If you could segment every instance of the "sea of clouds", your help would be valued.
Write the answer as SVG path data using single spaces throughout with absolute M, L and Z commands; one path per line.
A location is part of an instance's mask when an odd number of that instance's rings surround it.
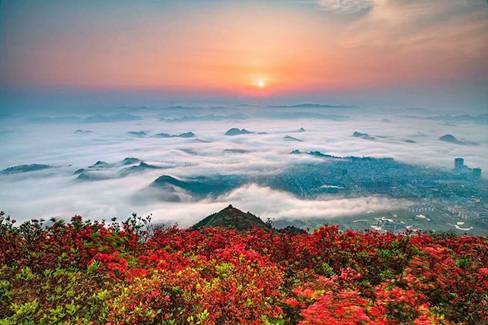
M 486 115 L 444 115 L 418 109 L 402 111 L 377 110 L 358 107 L 317 105 L 276 106 L 229 105 L 225 106 L 194 106 L 121 108 L 96 114 L 39 114 L 35 116 L 19 114 L 0 117 L 0 170 L 15 165 L 38 163 L 51 165 L 56 167 L 42 171 L 0 176 L 0 209 L 21 221 L 31 218 L 68 217 L 78 214 L 91 218 L 127 217 L 133 212 L 144 215 L 152 214 L 153 220 L 187 226 L 230 204 L 265 218 L 279 219 L 329 218 L 359 215 L 373 211 L 377 212 L 393 210 L 412 202 L 372 196 L 349 198 L 329 196 L 308 200 L 296 198 L 291 194 L 252 184 L 248 184 L 217 197 L 196 200 L 183 192 L 179 202 L 170 202 L 143 196 L 150 183 L 163 174 L 181 178 L 210 175 L 255 175 L 277 173 L 289 165 L 315 159 L 305 155 L 289 155 L 292 150 L 316 150 L 338 156 L 358 156 L 391 157 L 403 162 L 451 169 L 454 157 L 464 157 L 467 165 L 488 171 L 488 124 Z M 163 168 L 121 178 L 92 181 L 79 181 L 73 173 L 98 161 L 119 162 L 126 157 L 134 157 Z M 441 142 L 439 136 L 451 134 L 472 144 L 464 145 Z M 224 132 L 233 127 L 243 128 L 257 133 L 237 136 L 225 136 Z M 190 131 L 196 133 L 194 138 L 169 137 L 165 138 L 153 137 L 158 133 L 179 134 Z M 366 133 L 375 139 L 369 140 L 351 136 L 356 131 Z M 302 141 L 291 141 L 284 136 L 292 137 Z M 146 132 L 137 136 L 127 132 Z

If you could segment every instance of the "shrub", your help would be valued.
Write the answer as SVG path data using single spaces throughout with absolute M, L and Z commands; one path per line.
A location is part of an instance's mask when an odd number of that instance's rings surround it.
M 149 323 L 232 324 L 236 323 L 367 324 L 417 324 L 456 323 L 477 324 L 488 322 L 488 241 L 481 237 L 447 235 L 443 236 L 420 233 L 397 234 L 372 232 L 340 232 L 336 226 L 325 226 L 311 233 L 255 229 L 243 232 L 221 228 L 208 228 L 197 231 L 175 228 L 151 228 L 149 221 L 135 216 L 123 224 L 85 221 L 77 216 L 67 223 L 57 221 L 48 226 L 41 221 L 32 221 L 15 228 L 13 220 L 1 214 L 0 222 L 0 324 L 21 323 Z

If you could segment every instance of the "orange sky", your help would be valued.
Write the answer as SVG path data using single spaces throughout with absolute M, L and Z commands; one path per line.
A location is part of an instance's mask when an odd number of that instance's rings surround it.
M 110 87 L 233 92 L 255 95 L 320 90 L 342 90 L 385 86 L 413 82 L 432 83 L 454 80 L 475 82 L 488 72 L 488 11 L 485 1 L 464 2 L 447 0 L 440 6 L 424 1 L 353 1 L 358 7 L 337 8 L 334 1 L 310 1 L 226 2 L 196 1 L 181 2 L 149 1 L 89 1 L 79 4 L 54 1 L 19 1 L 4 2 L 0 11 L 0 45 L 4 54 L 0 62 L 0 84 L 10 86 L 34 85 L 51 86 L 78 86 L 96 88 Z

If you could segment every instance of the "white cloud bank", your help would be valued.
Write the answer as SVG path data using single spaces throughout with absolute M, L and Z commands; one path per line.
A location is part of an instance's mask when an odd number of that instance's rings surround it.
M 307 118 L 293 119 L 252 118 L 244 120 L 169 122 L 159 120 L 158 116 L 147 115 L 140 121 L 88 124 L 34 124 L 24 120 L 0 121 L 0 130 L 13 131 L 2 136 L 0 150 L 0 169 L 19 164 L 42 163 L 60 167 L 44 172 L 0 177 L 0 208 L 20 221 L 32 218 L 59 216 L 69 217 L 78 214 L 91 218 L 128 217 L 133 211 L 142 214 L 153 212 L 156 219 L 177 222 L 182 225 L 189 225 L 208 214 L 218 211 L 230 203 L 264 218 L 296 218 L 337 217 L 364 213 L 370 210 L 385 211 L 404 203 L 375 197 L 348 199 L 334 198 L 311 200 L 301 200 L 289 194 L 251 185 L 237 189 L 215 200 L 178 203 L 149 200 L 138 201 L 134 197 L 163 174 L 184 178 L 190 176 L 222 174 L 241 174 L 280 173 L 291 163 L 314 159 L 307 155 L 289 155 L 294 148 L 303 151 L 315 150 L 340 156 L 358 156 L 391 157 L 404 162 L 439 167 L 452 168 L 454 157 L 464 157 L 470 167 L 481 167 L 485 176 L 488 169 L 488 139 L 485 124 L 463 122 L 457 123 L 436 119 L 409 118 L 394 112 L 370 113 L 358 110 L 348 114 L 350 118 L 343 121 Z M 137 157 L 151 164 L 164 165 L 168 169 L 154 170 L 124 178 L 89 182 L 76 182 L 75 169 L 87 167 L 99 160 L 116 163 L 125 157 Z M 195 132 L 200 140 L 179 138 L 131 137 L 126 132 L 145 130 L 151 135 L 162 132 L 174 134 L 190 131 Z M 445 143 L 437 139 L 445 133 L 479 143 L 478 147 Z M 223 135 L 231 126 L 267 133 L 232 137 Z M 373 141 L 352 137 L 354 131 L 366 132 L 377 139 Z M 294 136 L 304 142 L 284 141 L 284 135 Z M 94 132 L 89 134 L 73 134 L 80 127 Z M 240 150 L 244 153 L 227 153 L 226 149 Z M 201 112 L 181 112 L 187 114 L 203 115 Z M 298 133 L 300 126 L 307 131 Z M 248 112 L 239 106 L 239 112 Z M 407 144 L 406 139 L 415 140 Z M 297 115 L 303 109 L 296 109 Z M 236 112 L 230 107 L 228 112 Z
M 204 200 L 196 202 L 174 203 L 168 203 L 162 208 L 158 208 L 150 211 L 155 221 L 164 222 L 174 222 L 176 219 L 181 226 L 189 226 L 204 217 L 221 209 L 230 204 L 244 211 L 249 211 L 265 220 L 269 218 L 273 220 L 301 220 L 313 218 L 330 218 L 359 215 L 374 212 L 385 212 L 407 207 L 412 203 L 406 200 L 391 199 L 375 196 L 355 198 L 320 198 L 313 200 L 305 200 L 297 198 L 290 194 L 285 192 L 274 190 L 268 187 L 262 187 L 255 184 L 249 184 L 235 190 L 212 201 Z

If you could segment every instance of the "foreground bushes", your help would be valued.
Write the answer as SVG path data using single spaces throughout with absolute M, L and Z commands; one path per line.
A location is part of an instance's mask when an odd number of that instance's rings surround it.
M 217 323 L 387 324 L 442 324 L 459 323 L 480 324 L 488 321 L 488 242 L 485 238 L 464 236 L 438 236 L 416 233 L 398 235 L 373 232 L 357 233 L 349 231 L 342 233 L 334 226 L 325 226 L 311 234 L 274 232 L 257 229 L 243 233 L 221 228 L 209 228 L 199 231 L 170 228 L 151 229 L 145 219 L 134 217 L 122 224 L 84 221 L 76 216 L 68 225 L 58 221 L 47 227 L 36 220 L 15 228 L 11 219 L 0 216 L 0 324 L 21 323 L 168 323 L 212 324 Z

